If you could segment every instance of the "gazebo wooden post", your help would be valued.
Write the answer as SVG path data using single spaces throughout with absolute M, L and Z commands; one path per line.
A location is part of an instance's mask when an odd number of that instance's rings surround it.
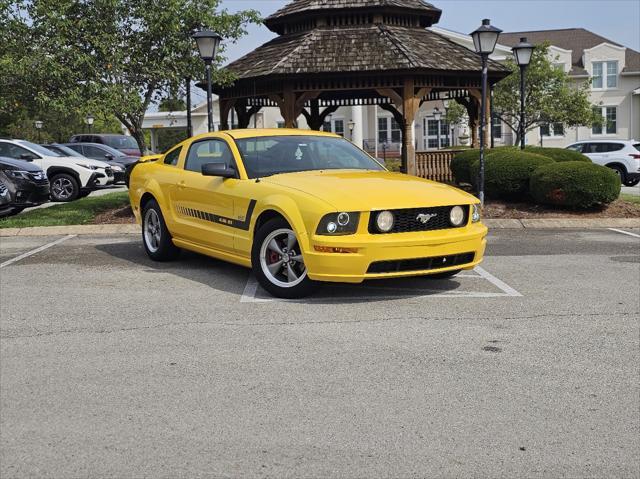
M 229 130 L 229 114 L 232 108 L 234 107 L 236 100 L 232 99 L 227 99 L 219 98 L 220 116 L 220 130 Z

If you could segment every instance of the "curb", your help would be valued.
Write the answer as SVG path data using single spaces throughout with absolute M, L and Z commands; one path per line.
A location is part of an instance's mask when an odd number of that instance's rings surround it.
M 616 228 L 640 228 L 640 218 L 590 218 L 586 219 L 574 218 L 557 218 L 555 219 L 487 219 L 482 221 L 490 229 L 593 229 Z M 81 235 L 140 235 L 140 226 L 136 224 L 116 224 L 114 225 L 81 225 L 0 229 L 0 237 L 32 236 Z

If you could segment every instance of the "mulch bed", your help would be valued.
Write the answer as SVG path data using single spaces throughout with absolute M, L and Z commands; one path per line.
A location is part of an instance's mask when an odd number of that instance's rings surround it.
M 126 207 L 110 210 L 104 212 L 97 215 L 93 220 L 92 224 L 135 224 L 135 218 L 132 210 L 130 206 L 126 206 Z
M 588 210 L 575 210 L 563 208 L 557 208 L 526 203 L 510 203 L 490 200 L 486 203 L 483 217 L 493 219 L 532 219 L 539 218 L 543 219 L 548 218 L 640 218 L 640 205 L 622 200 L 618 200 L 606 206 L 600 208 Z

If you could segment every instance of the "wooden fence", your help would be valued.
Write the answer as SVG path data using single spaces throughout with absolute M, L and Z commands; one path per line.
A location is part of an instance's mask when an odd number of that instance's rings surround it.
M 428 151 L 416 152 L 416 174 L 420 177 L 444 183 L 453 183 L 454 179 L 450 167 L 451 161 L 456 154 L 463 150 L 440 150 L 436 151 Z

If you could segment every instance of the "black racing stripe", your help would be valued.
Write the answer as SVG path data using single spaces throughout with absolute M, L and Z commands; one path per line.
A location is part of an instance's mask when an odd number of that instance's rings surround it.
M 217 215 L 211 213 L 193 209 L 180 206 L 177 207 L 178 212 L 184 215 L 210 222 L 220 224 L 245 231 L 249 231 L 252 216 L 254 212 L 257 202 L 256 200 L 250 200 L 247 212 L 244 221 L 241 221 Z

